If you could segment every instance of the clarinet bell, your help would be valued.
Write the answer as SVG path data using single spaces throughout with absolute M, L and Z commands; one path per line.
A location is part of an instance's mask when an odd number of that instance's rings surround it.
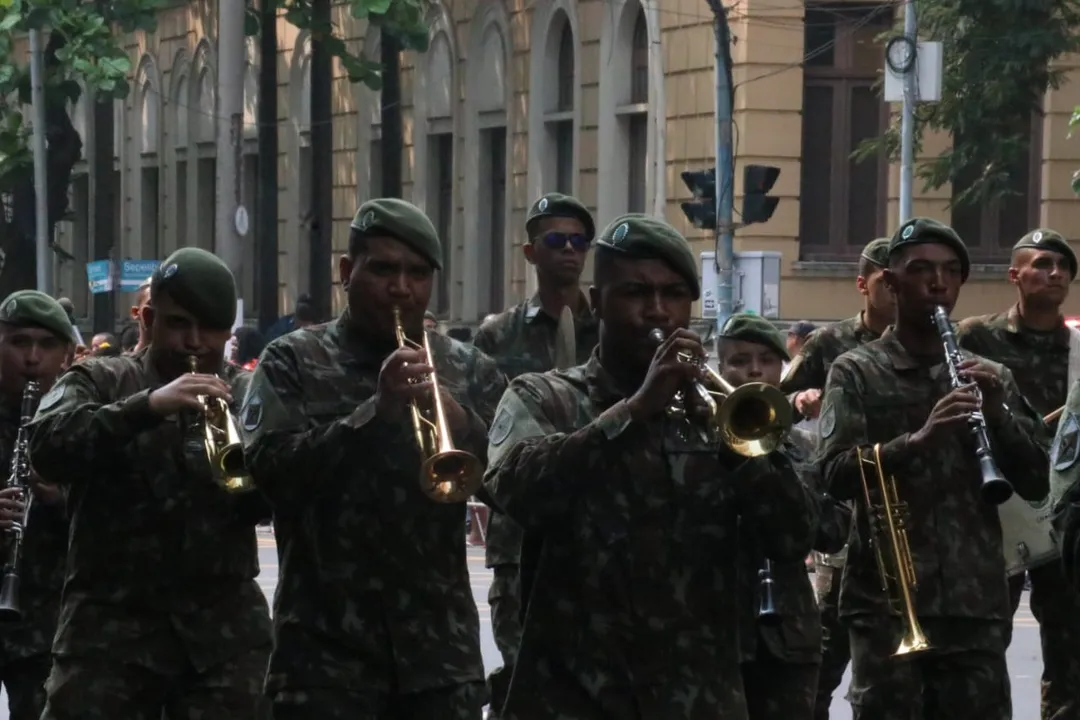
M 781 624 L 782 619 L 775 607 L 773 592 L 773 582 L 771 568 L 763 568 L 758 572 L 759 578 L 760 598 L 757 619 L 762 625 L 769 627 L 775 627 Z
M 6 573 L 3 578 L 2 584 L 0 584 L 0 623 L 21 620 L 22 614 L 19 600 L 20 582 L 19 576 L 13 573 Z
M 1014 493 L 1014 488 L 997 467 L 992 457 L 988 454 L 980 454 L 978 458 L 982 477 L 983 478 L 980 490 L 983 500 L 989 504 L 997 506 L 1002 504 L 1009 500 Z

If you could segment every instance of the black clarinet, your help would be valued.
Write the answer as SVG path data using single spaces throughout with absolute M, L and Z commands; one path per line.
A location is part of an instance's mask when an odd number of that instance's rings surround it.
M 33 418 L 39 398 L 39 384 L 35 381 L 27 381 L 22 398 L 20 425 L 14 447 L 9 478 L 5 488 L 19 488 L 24 507 L 21 518 L 13 522 L 9 532 L 9 547 L 0 590 L 0 621 L 19 620 L 22 616 L 19 597 L 23 539 L 34 495 L 30 490 L 29 424 Z
M 984 501 L 993 505 L 1000 505 L 1008 500 L 1014 493 L 1014 489 L 997 466 L 993 457 L 984 415 L 981 411 L 982 395 L 976 386 L 974 392 L 980 403 L 980 410 L 971 414 L 969 421 L 970 430 L 975 442 L 977 458 L 982 479 L 981 488 L 981 495 Z M 946 308 L 937 305 L 932 316 L 943 342 L 946 359 L 950 374 L 951 384 L 954 389 L 969 384 L 960 375 L 959 366 L 963 359 Z
M 759 605 L 757 613 L 757 620 L 767 626 L 774 626 L 779 625 L 782 619 L 775 607 L 774 596 L 774 581 L 772 575 L 772 561 L 766 558 L 758 572 L 759 586 Z

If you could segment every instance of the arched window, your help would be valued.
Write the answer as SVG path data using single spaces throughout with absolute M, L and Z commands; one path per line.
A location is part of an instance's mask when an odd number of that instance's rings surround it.
M 631 66 L 629 104 L 623 113 L 628 141 L 627 210 L 631 212 L 645 212 L 648 162 L 648 143 L 649 59 L 648 34 L 644 10 L 638 7 L 633 27 L 630 62 Z
M 573 146 L 576 75 L 574 38 L 569 20 L 564 12 L 559 11 L 553 20 L 552 29 L 556 39 L 556 83 L 554 103 L 546 118 L 547 133 L 554 146 L 554 187 L 547 187 L 544 191 L 555 191 L 569 194 L 573 193 L 574 150 Z

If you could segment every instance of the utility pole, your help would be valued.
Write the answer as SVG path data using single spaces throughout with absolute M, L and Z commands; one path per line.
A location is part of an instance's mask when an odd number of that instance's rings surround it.
M 707 0 L 714 15 L 715 57 L 716 179 L 716 194 L 715 259 L 718 279 L 717 298 L 717 330 L 723 328 L 734 309 L 733 287 L 734 263 L 733 215 L 734 199 L 734 154 L 732 128 L 733 124 L 733 89 L 730 47 L 730 30 L 725 8 L 720 0 Z
M 243 294 L 244 259 L 243 246 L 245 239 L 237 230 L 237 213 L 242 204 L 241 183 L 243 128 L 244 79 L 246 52 L 244 28 L 245 14 L 244 2 L 218 2 L 218 37 L 217 96 L 218 108 L 224 122 L 217 123 L 216 181 L 215 252 L 233 273 L 240 289 L 240 300 L 244 301 Z
M 332 63 L 332 58 L 327 40 L 332 31 L 331 0 L 314 0 L 312 7 L 313 20 L 310 65 L 311 91 L 311 125 L 310 129 L 312 165 L 310 195 L 311 222 L 309 239 L 309 284 L 311 300 L 318 318 L 325 320 L 330 318 L 332 310 L 331 283 L 333 207 Z
M 917 93 L 917 19 L 913 0 L 906 0 L 904 7 L 904 43 L 909 54 L 907 60 L 903 80 L 903 102 L 901 124 L 901 157 L 899 211 L 899 224 L 903 224 L 914 215 L 912 207 L 914 164 L 914 116 Z
M 47 148 L 46 141 L 47 127 L 44 91 L 44 61 L 40 29 L 31 29 L 29 33 L 32 105 L 33 115 L 33 148 L 35 215 L 36 262 L 36 286 L 39 291 L 52 295 L 53 291 L 53 275 L 51 266 L 49 208 L 47 176 Z
M 252 239 L 255 244 L 257 270 L 256 275 L 256 294 L 259 300 L 259 329 L 264 332 L 278 319 L 278 166 L 277 41 L 277 8 L 275 0 L 262 0 L 260 11 L 260 49 L 258 127 L 258 168 L 259 178 L 256 196 L 256 211 L 258 222 L 253 224 L 257 229 L 258 237 Z
M 380 43 L 383 84 L 380 99 L 381 126 L 382 138 L 381 144 L 382 182 L 381 194 L 385 197 L 401 198 L 403 193 L 402 154 L 403 156 L 403 135 L 401 105 L 400 46 L 397 39 L 384 29 L 381 33 Z

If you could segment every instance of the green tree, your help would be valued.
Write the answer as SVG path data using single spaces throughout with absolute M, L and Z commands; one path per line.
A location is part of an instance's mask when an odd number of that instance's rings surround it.
M 73 166 L 81 158 L 82 140 L 72 123 L 68 108 L 79 98 L 82 91 L 78 79 L 89 89 L 107 97 L 125 97 L 128 91 L 128 77 L 133 67 L 113 27 L 127 33 L 140 29 L 152 32 L 156 24 L 156 12 L 168 0 L 99 0 L 95 4 L 73 0 L 0 0 L 0 202 L 0 288 L 4 293 L 36 284 L 33 165 L 29 142 L 31 89 L 28 57 L 15 47 L 31 28 L 49 34 L 44 50 L 45 121 L 47 145 L 49 232 L 67 211 L 67 193 Z
M 1064 79 L 1064 70 L 1052 66 L 1057 57 L 1080 50 L 1080 3 L 1075 0 L 915 0 L 920 38 L 942 41 L 944 46 L 942 100 L 916 106 L 916 141 L 918 145 L 926 129 L 949 132 L 954 140 L 952 148 L 938 157 L 923 162 L 915 169 L 927 189 L 936 189 L 950 182 L 954 183 L 953 204 L 976 204 L 1019 192 L 1011 170 L 1027 162 L 1032 116 L 1040 111 L 1045 91 L 1059 86 Z M 898 116 L 884 137 L 866 142 L 856 155 L 865 157 L 885 148 L 894 160 L 899 152 L 899 120 Z

